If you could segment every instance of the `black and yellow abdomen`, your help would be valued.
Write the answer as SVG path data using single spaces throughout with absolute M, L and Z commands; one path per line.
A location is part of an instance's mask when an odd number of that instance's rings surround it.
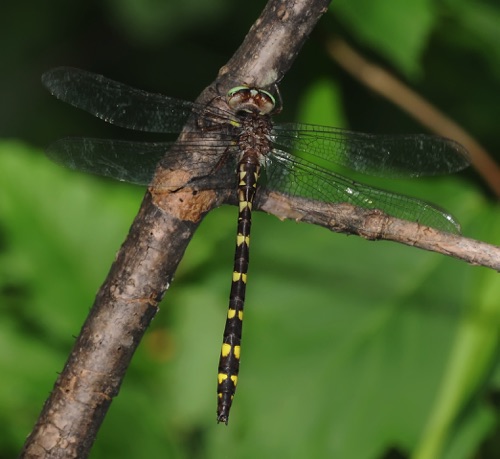
M 218 384 L 217 391 L 218 395 L 217 416 L 217 421 L 227 423 L 230 409 L 235 392 L 238 379 L 241 343 L 243 314 L 249 259 L 249 249 L 252 205 L 255 194 L 260 168 L 259 164 L 253 157 L 245 155 L 239 163 L 238 176 L 239 180 L 238 187 L 238 194 L 239 208 L 235 255 L 228 313 L 223 337 L 223 341 L 218 370 Z

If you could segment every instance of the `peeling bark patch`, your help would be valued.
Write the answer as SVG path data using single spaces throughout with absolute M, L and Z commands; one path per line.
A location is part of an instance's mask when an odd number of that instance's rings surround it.
M 153 204 L 169 214 L 183 221 L 199 222 L 205 213 L 213 208 L 217 197 L 215 192 L 210 190 L 199 191 L 185 186 L 193 178 L 191 172 L 184 170 L 165 170 L 159 169 L 156 174 L 154 182 L 150 190 Z
M 196 191 L 190 188 L 186 188 L 173 192 L 167 192 L 151 190 L 153 204 L 169 214 L 183 221 L 188 221 L 196 223 L 200 221 L 206 212 L 210 211 L 215 205 L 217 198 L 216 192 L 210 190 L 200 191 Z
M 174 192 L 183 187 L 192 179 L 192 175 L 187 171 L 181 169 L 175 170 L 168 169 L 158 168 L 156 172 L 152 186 L 153 190 L 160 190 L 163 192 L 169 191 Z

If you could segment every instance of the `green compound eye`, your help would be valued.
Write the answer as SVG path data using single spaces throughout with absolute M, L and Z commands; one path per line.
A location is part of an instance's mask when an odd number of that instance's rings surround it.
M 251 88 L 247 86 L 238 86 L 229 90 L 227 94 L 227 98 L 230 98 L 240 91 L 254 91 L 263 95 L 267 96 L 267 98 L 271 100 L 274 106 L 276 102 L 276 101 L 274 96 L 269 92 L 265 90 L 256 88 Z
M 268 99 L 272 102 L 273 106 L 273 108 L 276 104 L 276 101 L 274 96 L 269 92 L 261 89 L 257 90 L 263 95 L 267 96 Z
M 238 86 L 233 88 L 228 91 L 227 96 L 229 98 L 235 95 L 235 93 L 236 93 L 240 91 L 245 91 L 250 89 L 249 87 L 245 86 Z
M 237 111 L 242 111 L 252 113 L 257 113 L 261 115 L 265 115 L 271 113 L 274 109 L 276 104 L 275 99 L 269 92 L 261 89 L 244 86 L 239 86 L 229 90 L 226 97 L 228 105 L 233 109 Z

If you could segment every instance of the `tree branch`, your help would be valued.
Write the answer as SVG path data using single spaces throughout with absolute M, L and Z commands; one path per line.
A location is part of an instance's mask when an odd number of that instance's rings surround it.
M 369 210 L 343 203 L 322 203 L 301 198 L 285 196 L 274 192 L 260 192 L 255 203 L 255 208 L 277 216 L 282 219 L 290 219 L 322 226 L 334 232 L 357 235 L 370 240 L 388 240 L 438 253 L 465 261 L 471 264 L 487 267 L 500 271 L 500 247 L 457 235 L 444 232 L 413 222 L 398 219 L 390 216 L 378 210 Z
M 40 416 L 21 453 L 22 458 L 87 458 L 96 435 L 113 398 L 117 394 L 130 360 L 148 325 L 158 310 L 157 306 L 172 280 L 178 264 L 195 230 L 206 213 L 221 203 L 220 197 L 213 191 L 194 192 L 188 189 L 170 193 L 153 189 L 147 192 L 137 216 L 97 297 L 66 364 L 41 412 Z M 273 85 L 288 70 L 307 37 L 329 4 L 329 0 L 270 0 L 238 50 L 228 63 L 221 69 L 218 79 L 197 99 L 201 104 L 210 101 L 210 91 L 225 90 L 242 83 L 263 87 Z M 188 173 L 190 171 L 159 171 L 160 180 L 163 174 Z

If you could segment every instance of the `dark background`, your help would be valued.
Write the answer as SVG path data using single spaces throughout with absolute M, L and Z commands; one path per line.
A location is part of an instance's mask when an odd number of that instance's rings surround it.
M 374 243 L 259 214 L 255 216 L 241 376 L 229 427 L 215 424 L 215 375 L 230 280 L 236 216 L 235 208 L 225 207 L 210 213 L 193 240 L 159 313 L 138 352 L 94 446 L 92 457 L 335 457 L 362 459 L 389 457 L 444 458 L 498 458 L 498 415 L 494 405 L 499 384 L 497 345 L 500 287 L 495 273 L 440 256 L 385 242 Z M 193 100 L 238 47 L 265 2 L 116 0 L 103 2 L 27 1 L 2 5 L 0 19 L 0 419 L 0 458 L 13 457 L 20 449 L 61 367 L 140 203 L 144 190 L 64 170 L 47 160 L 42 151 L 52 140 L 70 135 L 132 138 L 131 133 L 109 125 L 53 99 L 40 84 L 41 73 L 59 64 L 80 67 L 142 89 Z M 496 2 L 414 0 L 406 2 L 335 1 L 280 86 L 285 105 L 280 120 L 300 120 L 378 133 L 426 132 L 398 108 L 362 87 L 336 65 L 325 52 L 325 43 L 333 34 L 342 36 L 366 57 L 389 69 L 479 139 L 496 156 L 499 149 L 498 122 L 500 95 L 500 8 Z M 494 200 L 478 175 L 471 171 L 451 177 L 374 183 L 440 204 L 459 218 L 465 235 L 499 244 L 500 224 Z

